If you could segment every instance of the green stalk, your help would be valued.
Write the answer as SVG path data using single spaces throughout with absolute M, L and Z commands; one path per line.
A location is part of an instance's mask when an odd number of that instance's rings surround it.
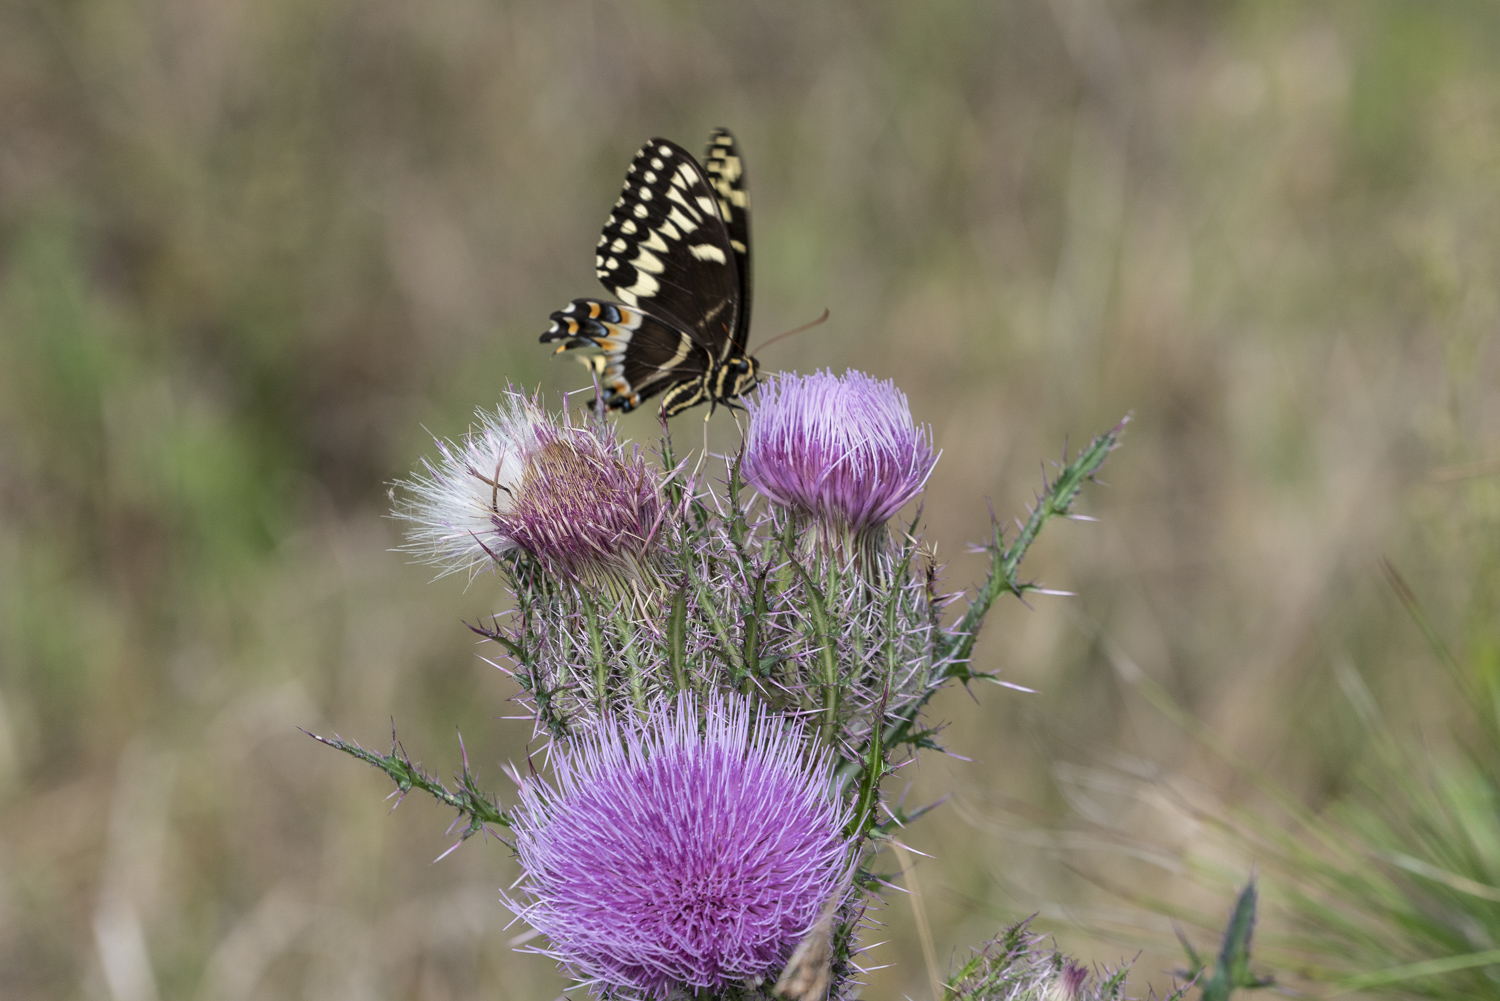
M 753 609 L 744 617 L 742 655 L 748 675 L 760 676 L 759 631 L 763 617 L 768 617 L 769 613 L 766 597 L 766 579 L 767 571 L 763 571 L 756 576 L 754 590 Z
M 679 588 L 674 596 L 668 622 L 668 652 L 669 666 L 677 692 L 684 691 L 688 686 L 685 667 L 685 653 L 687 602 L 686 586 Z
M 613 625 L 621 640 L 622 650 L 626 663 L 630 698 L 637 710 L 644 711 L 646 707 L 645 701 L 644 680 L 638 652 L 634 626 L 624 612 L 624 603 L 615 608 L 612 615 Z
M 608 682 L 609 668 L 605 659 L 602 634 L 595 605 L 587 593 L 580 593 L 581 603 L 584 610 L 586 630 L 588 634 L 594 674 L 594 682 L 600 713 L 606 712 L 608 705 Z
M 855 839 L 861 839 L 868 833 L 878 800 L 880 784 L 885 772 L 884 752 L 882 738 L 884 729 L 882 720 L 885 701 L 883 697 L 881 707 L 872 723 L 869 751 L 861 778 L 854 815 L 845 836 Z
M 794 559 L 789 559 L 789 564 L 804 584 L 812 621 L 812 639 L 822 639 L 817 652 L 823 684 L 824 735 L 831 743 L 835 736 L 839 697 L 836 652 L 834 648 L 827 607 L 824 597 L 805 569 Z
M 713 600 L 712 594 L 705 585 L 700 583 L 698 589 L 699 608 L 713 630 L 719 645 L 720 652 L 729 665 L 733 679 L 737 683 L 744 675 L 745 669 L 743 660 Z

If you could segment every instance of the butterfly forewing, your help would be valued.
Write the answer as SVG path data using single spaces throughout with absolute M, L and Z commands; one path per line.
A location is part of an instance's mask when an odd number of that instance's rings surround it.
M 706 345 L 717 346 L 737 328 L 740 294 L 735 252 L 718 209 L 718 199 L 693 157 L 680 147 L 664 139 L 652 139 L 638 152 L 628 171 L 624 188 L 605 226 L 597 249 L 596 266 L 600 281 L 627 305 L 637 306 L 668 322 L 675 322 Z

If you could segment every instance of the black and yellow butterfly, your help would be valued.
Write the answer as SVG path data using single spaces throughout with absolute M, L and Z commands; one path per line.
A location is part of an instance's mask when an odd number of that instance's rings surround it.
M 593 349 L 591 361 L 599 375 L 603 401 L 610 408 L 628 412 L 659 393 L 661 414 L 668 417 L 701 403 L 733 405 L 732 400 L 756 387 L 758 362 L 746 353 L 751 297 L 748 198 L 742 161 L 730 132 L 718 128 L 711 134 L 703 167 L 682 147 L 663 139 L 651 139 L 637 153 L 627 173 L 624 188 L 602 232 L 595 261 L 598 277 L 619 303 L 581 297 L 551 315 L 552 325 L 541 337 L 542 343 L 562 342 L 556 350 Z

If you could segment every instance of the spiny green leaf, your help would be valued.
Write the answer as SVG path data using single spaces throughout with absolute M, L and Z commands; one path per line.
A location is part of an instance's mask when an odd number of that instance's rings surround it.
M 1019 564 L 1044 524 L 1053 517 L 1068 514 L 1084 483 L 1092 478 L 1102 466 L 1108 455 L 1117 445 L 1130 418 L 1126 416 L 1115 428 L 1097 437 L 1072 462 L 1065 465 L 1031 510 L 1029 518 L 1014 541 L 1008 547 L 1003 544 L 1003 535 L 998 521 L 993 524 L 993 537 L 987 548 L 991 556 L 991 571 L 959 623 L 947 637 L 944 653 L 950 660 L 947 677 L 958 677 L 965 671 L 981 626 L 993 602 L 1003 593 L 1009 592 L 1019 596 L 1035 587 L 1021 583 L 1018 577 Z
M 468 822 L 460 836 L 460 842 L 492 825 L 512 827 L 511 818 L 499 808 L 497 798 L 478 789 L 477 778 L 469 769 L 466 758 L 458 780 L 458 790 L 451 790 L 411 760 L 393 734 L 391 751 L 387 754 L 371 751 L 352 741 L 346 741 L 336 735 L 330 738 L 308 733 L 314 739 L 378 768 L 394 781 L 402 799 L 412 788 L 423 791 L 458 811 Z
M 1255 989 L 1270 986 L 1273 982 L 1271 978 L 1260 979 L 1250 972 L 1251 947 L 1257 909 L 1257 893 L 1253 874 L 1237 899 L 1222 941 L 1213 976 L 1202 985 L 1201 1001 L 1228 1001 L 1236 988 Z M 1190 953 L 1196 963 L 1197 956 Z

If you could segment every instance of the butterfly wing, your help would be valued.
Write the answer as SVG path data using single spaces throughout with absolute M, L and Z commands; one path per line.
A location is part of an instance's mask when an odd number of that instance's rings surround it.
M 725 223 L 730 245 L 735 257 L 739 292 L 739 308 L 736 325 L 730 337 L 732 349 L 742 354 L 746 351 L 749 328 L 752 284 L 751 273 L 748 188 L 743 163 L 732 134 L 725 128 L 715 128 L 711 134 L 705 155 L 704 172 L 717 197 L 721 217 Z M 728 352 L 721 352 L 721 361 Z
M 663 392 L 668 414 L 709 399 L 717 401 L 729 392 L 725 379 L 708 377 L 730 357 L 742 355 L 748 326 L 749 264 L 748 203 L 740 158 L 732 136 L 722 128 L 711 135 L 706 170 L 683 148 L 661 138 L 649 140 L 637 153 L 628 170 L 623 190 L 602 231 L 595 264 L 600 281 L 621 303 L 579 298 L 551 316 L 553 324 L 540 340 L 561 343 L 558 350 L 596 349 L 588 361 L 599 374 L 607 406 L 633 410 L 642 400 Z
M 688 333 L 638 308 L 584 297 L 551 314 L 552 326 L 542 336 L 542 342 L 562 341 L 557 350 L 594 349 L 589 358 L 597 370 L 606 406 L 627 411 L 635 409 L 640 402 L 680 382 L 698 380 L 708 370 L 711 360 L 706 347 Z
M 717 194 L 692 156 L 684 149 L 664 139 L 652 139 L 641 148 L 630 166 L 622 193 L 602 232 L 595 261 L 600 282 L 626 305 L 639 307 L 695 337 L 715 356 L 738 328 L 741 302 L 737 260 L 728 229 L 719 213 Z

